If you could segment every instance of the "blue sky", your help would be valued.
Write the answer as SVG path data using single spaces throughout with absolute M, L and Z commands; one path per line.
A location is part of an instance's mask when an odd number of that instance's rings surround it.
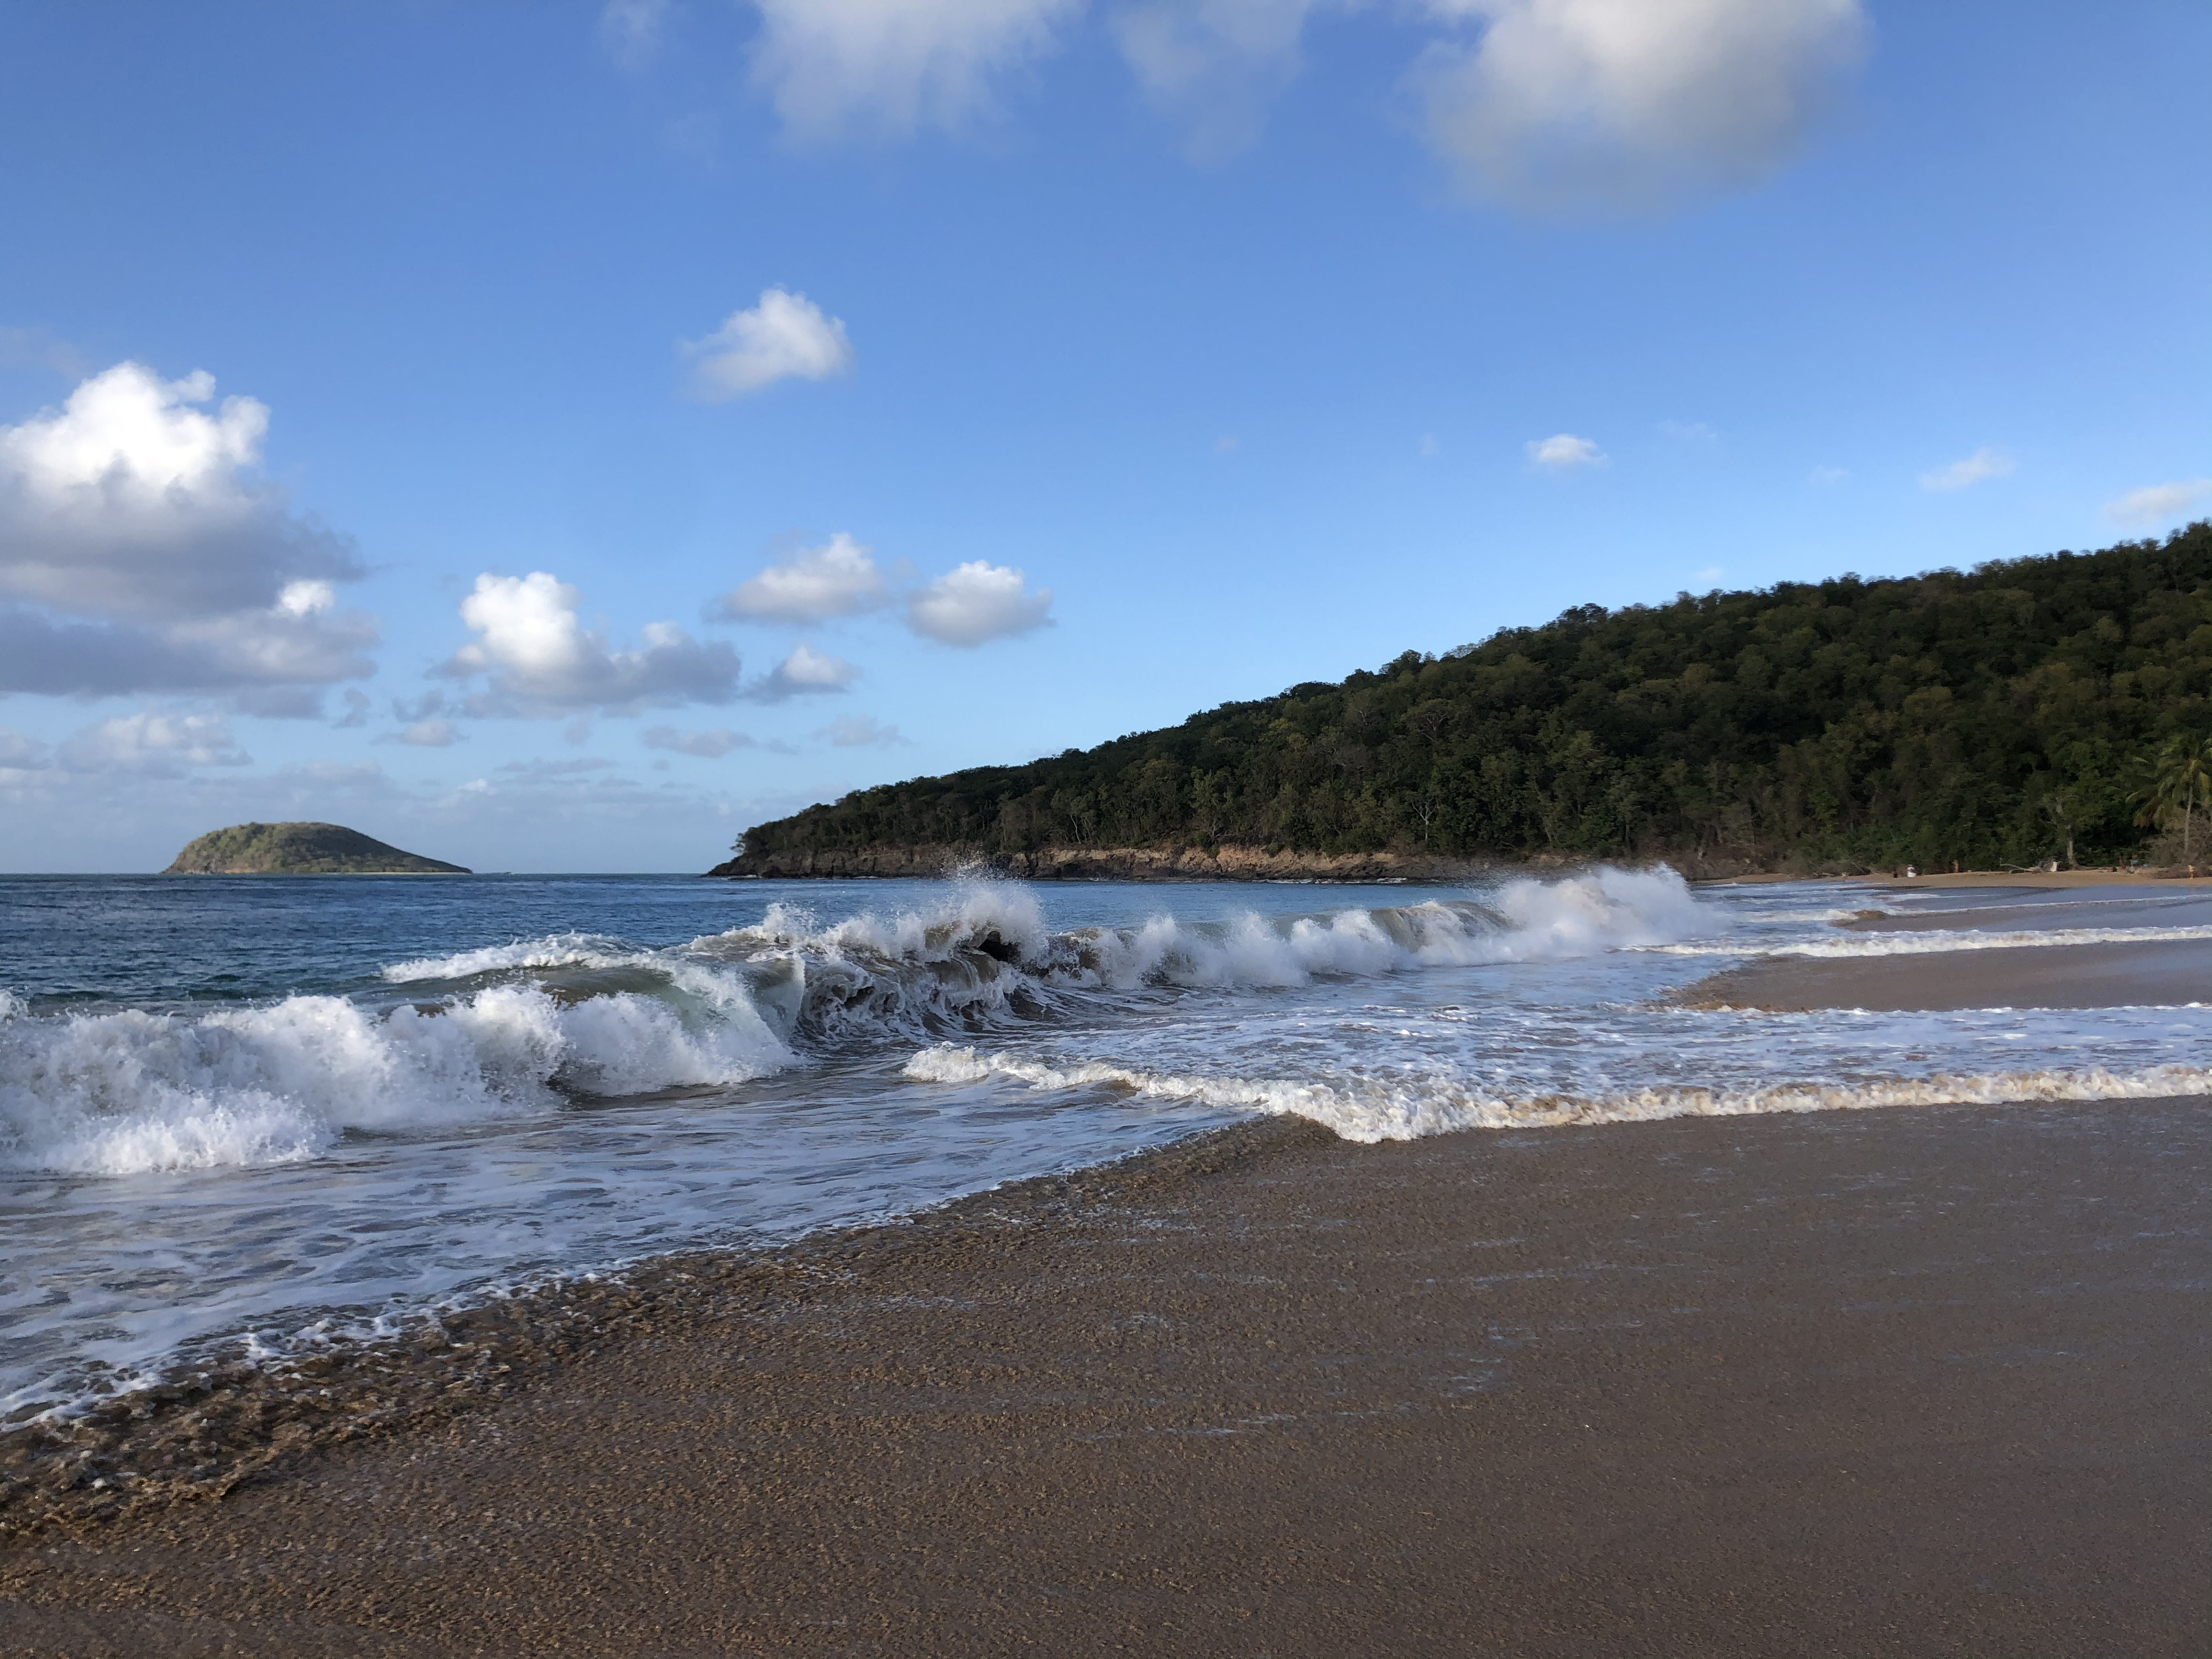
M 2212 512 L 2212 330 L 2201 93 L 2212 21 L 2201 3 L 1893 5 L 1853 0 L 671 0 L 4 7 L 0 18 L 0 869 L 152 869 L 194 833 L 243 818 L 326 817 L 481 869 L 700 869 L 745 824 L 873 781 L 1055 751 L 1598 602 L 2103 545 Z

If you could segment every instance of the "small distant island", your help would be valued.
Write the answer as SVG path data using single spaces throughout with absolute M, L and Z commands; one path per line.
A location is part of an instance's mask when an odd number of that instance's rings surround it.
M 346 827 L 319 822 L 238 824 L 203 835 L 185 846 L 164 874 L 470 874 L 468 869 L 401 850 Z

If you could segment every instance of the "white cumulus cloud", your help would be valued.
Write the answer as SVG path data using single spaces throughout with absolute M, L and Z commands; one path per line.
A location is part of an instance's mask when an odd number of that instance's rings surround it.
M 841 532 L 823 545 L 801 551 L 793 560 L 768 568 L 737 586 L 716 602 L 715 613 L 729 619 L 810 624 L 878 609 L 890 601 L 890 590 L 868 548 Z
M 1050 48 L 1055 27 L 1081 9 L 1081 0 L 755 0 L 763 21 L 751 67 L 754 82 L 767 94 L 793 138 L 815 143 L 848 136 L 902 137 L 926 125 L 956 130 L 993 107 L 994 82 Z
M 2212 499 L 2212 478 L 2200 478 L 2154 485 L 2131 491 L 2108 503 L 2105 510 L 2107 518 L 2118 525 L 2131 527 L 2154 528 L 2186 517 L 2197 506 Z
M 1017 635 L 1048 624 L 1051 590 L 1029 590 L 1022 570 L 976 561 L 963 563 L 908 597 L 907 623 L 916 635 L 951 646 L 971 648 L 994 639 Z
M 818 651 L 802 641 L 765 680 L 752 689 L 749 695 L 761 701 L 778 702 L 797 696 L 834 694 L 846 691 L 859 677 L 860 670 L 854 664 Z
M 2008 476 L 2014 471 L 2014 463 L 2008 455 L 1984 447 L 1967 457 L 1922 474 L 1919 482 L 1924 489 L 1941 492 L 1958 491 L 1991 479 Z
M 1196 160 L 1216 160 L 1249 146 L 1260 134 L 1267 103 L 1295 78 L 1301 66 L 1300 38 L 1306 21 L 1323 0 L 1148 0 L 1118 15 L 1113 26 L 1117 43 L 1148 99 L 1184 128 L 1188 152 Z
M 685 352 L 695 359 L 695 385 L 700 395 L 715 401 L 750 394 L 785 378 L 827 379 L 848 371 L 855 358 L 842 320 L 829 316 L 805 296 L 772 287 L 763 291 L 755 308 L 733 312 L 714 334 L 684 345 Z
M 617 650 L 580 621 L 578 590 L 542 570 L 520 578 L 482 574 L 460 607 L 461 618 L 477 634 L 439 672 L 458 678 L 485 675 L 487 686 L 467 702 L 469 714 L 535 716 L 568 715 L 587 710 L 627 714 L 646 706 L 726 702 L 736 695 L 740 664 L 726 643 L 696 641 L 671 623 L 647 624 L 636 649 Z
M 1571 434 L 1560 433 L 1540 441 L 1532 441 L 1523 447 L 1531 464 L 1548 470 L 1562 471 L 1605 465 L 1607 458 L 1593 441 Z
M 362 651 L 377 638 L 373 618 L 336 611 L 337 583 L 362 574 L 349 544 L 326 529 L 292 514 L 281 494 L 256 477 L 270 411 L 252 398 L 231 397 L 210 409 L 216 382 L 203 371 L 173 382 L 127 361 L 82 382 L 63 406 L 0 429 L 0 690 L 95 695 L 149 690 L 248 691 L 283 686 L 319 686 L 371 672 Z
M 1474 40 L 1435 43 L 1413 74 L 1431 143 L 1476 195 L 1548 213 L 1644 207 L 1762 179 L 1788 158 L 1829 100 L 1839 78 L 1863 58 L 1869 27 L 1859 0 L 1429 0 L 1433 15 L 1480 30 Z

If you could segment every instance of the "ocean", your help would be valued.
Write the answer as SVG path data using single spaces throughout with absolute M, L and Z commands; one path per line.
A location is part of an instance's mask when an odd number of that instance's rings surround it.
M 2212 937 L 2193 906 L 2135 897 L 2100 927 L 2094 895 L 2010 895 L 1999 922 L 1941 931 L 1843 932 L 1834 924 L 1875 903 L 1907 921 L 1989 896 L 1815 882 L 1691 887 L 1666 868 L 1512 877 L 1462 888 L 1007 882 L 729 883 L 677 877 L 0 878 L 0 1422 L 64 1413 L 218 1359 L 282 1360 L 335 1340 L 401 1332 L 422 1312 L 699 1246 L 747 1247 L 927 1206 L 1015 1178 L 1107 1161 L 1258 1114 L 1299 1114 L 1352 1140 L 1680 1115 L 2212 1093 L 2212 1008 L 2194 1005 L 2019 1012 L 1773 1013 L 1683 1006 L 1670 994 L 1716 970 L 1760 957 L 1873 956 Z

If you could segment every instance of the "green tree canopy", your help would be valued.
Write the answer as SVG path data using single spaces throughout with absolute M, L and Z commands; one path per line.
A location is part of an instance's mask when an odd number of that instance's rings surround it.
M 2141 846 L 2136 770 L 2144 753 L 2212 726 L 2212 525 L 2200 523 L 2165 539 L 1872 581 L 1853 575 L 1609 611 L 1593 605 L 1437 656 L 1410 651 L 1375 671 L 1194 715 L 1180 725 L 1016 767 L 985 768 L 868 789 L 747 831 L 738 867 L 769 870 L 810 852 L 944 845 L 988 855 L 1073 848 L 1239 844 L 1335 854 L 1398 849 L 1466 856 L 1676 854 L 1816 867 L 2026 864 L 2078 849 L 2084 860 L 2118 857 Z

